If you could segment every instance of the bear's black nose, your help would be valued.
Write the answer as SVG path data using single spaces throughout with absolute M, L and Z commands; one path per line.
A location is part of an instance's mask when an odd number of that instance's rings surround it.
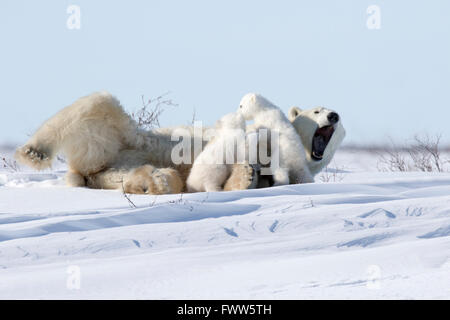
M 329 113 L 327 117 L 329 122 L 333 125 L 334 124 L 336 124 L 339 120 L 339 115 L 337 113 L 333 112 L 332 112 L 330 113 Z

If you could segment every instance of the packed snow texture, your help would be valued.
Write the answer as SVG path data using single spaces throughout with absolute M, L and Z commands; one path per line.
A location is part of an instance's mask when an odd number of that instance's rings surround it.
M 328 171 L 317 177 L 314 184 L 294 185 L 247 191 L 155 196 L 129 195 L 129 200 L 119 191 L 95 190 L 65 187 L 63 178 L 65 166 L 60 160 L 53 170 L 38 173 L 22 167 L 17 171 L 6 167 L 0 170 L 0 299 L 92 299 L 96 298 L 155 299 L 405 299 L 450 299 L 450 173 L 405 173 L 377 172 L 375 155 L 370 153 L 339 151 Z M 11 157 L 11 150 L 2 150 L 3 154 Z

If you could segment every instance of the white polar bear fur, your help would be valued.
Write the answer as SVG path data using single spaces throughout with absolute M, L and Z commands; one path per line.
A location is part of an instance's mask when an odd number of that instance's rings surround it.
M 329 165 L 335 153 L 345 138 L 346 132 L 342 123 L 342 119 L 340 116 L 338 122 L 333 125 L 335 130 L 325 150 L 322 160 L 316 161 L 311 157 L 312 143 L 313 136 L 318 127 L 319 128 L 330 125 L 328 118 L 328 114 L 336 111 L 321 107 L 318 107 L 306 110 L 303 110 L 297 107 L 292 107 L 288 114 L 289 120 L 295 128 L 300 137 L 306 153 L 306 158 L 310 173 L 314 176 L 320 172 L 324 168 Z
M 18 161 L 39 170 L 50 167 L 55 156 L 60 153 L 65 154 L 68 165 L 68 171 L 65 182 L 70 186 L 86 186 L 94 188 L 116 189 L 123 188 L 123 182 L 132 182 L 137 181 L 135 167 L 144 166 L 145 172 L 149 164 L 158 168 L 174 168 L 180 174 L 182 184 L 186 181 L 190 166 L 174 166 L 171 157 L 172 148 L 179 142 L 170 141 L 173 131 L 182 128 L 194 133 L 193 126 L 182 126 L 171 128 L 164 128 L 147 131 L 138 129 L 136 124 L 124 110 L 117 99 L 108 92 L 98 92 L 80 98 L 70 105 L 64 108 L 45 122 L 23 146 L 18 148 L 16 152 L 16 157 Z M 311 137 L 321 120 L 316 118 L 313 112 L 292 108 L 289 113 L 289 117 L 303 143 L 302 149 L 307 150 L 307 164 L 314 175 L 327 165 L 340 145 L 345 134 L 344 128 L 339 121 L 335 134 L 326 149 L 324 159 L 318 162 L 312 161 L 309 156 L 312 141 Z M 178 191 L 165 188 L 161 185 L 157 185 L 158 193 L 172 193 Z M 159 184 L 160 178 L 156 179 L 152 176 L 153 182 Z M 178 178 L 172 173 L 173 177 L 166 174 L 170 178 Z M 208 140 L 204 140 L 202 144 L 207 145 Z M 196 137 L 192 134 L 192 143 Z M 246 185 L 247 181 L 242 181 L 242 185 Z M 209 129 L 203 127 L 203 132 Z
M 231 172 L 232 165 L 237 162 L 238 155 L 235 151 L 236 145 L 238 153 L 245 145 L 245 120 L 240 113 L 235 112 L 225 115 L 216 123 L 215 130 L 215 137 L 206 146 L 194 162 L 187 180 L 187 188 L 188 192 L 200 192 L 204 191 L 209 192 L 221 191 L 224 184 Z
M 253 128 L 263 127 L 271 130 L 271 137 L 275 131 L 278 133 L 278 166 L 274 167 L 273 148 L 272 152 L 271 168 L 275 187 L 276 185 L 285 185 L 291 183 L 308 183 L 314 181 L 312 176 L 306 163 L 306 157 L 304 148 L 297 132 L 288 119 L 280 109 L 261 95 L 253 93 L 249 93 L 244 96 L 240 103 L 239 110 L 246 120 L 254 120 Z
M 85 176 L 98 172 L 109 167 L 131 167 L 141 164 L 150 163 L 159 167 L 172 167 L 171 150 L 179 141 L 171 141 L 172 132 L 182 129 L 191 133 L 192 145 L 195 138 L 193 128 L 189 126 L 182 126 L 171 128 L 161 128 L 148 131 L 139 129 L 135 121 L 126 113 L 118 100 L 108 92 L 97 92 L 77 100 L 71 105 L 63 109 L 45 122 L 35 133 L 24 146 L 17 149 L 16 157 L 20 162 L 28 165 L 38 170 L 42 170 L 51 167 L 52 161 L 58 152 L 65 154 L 68 162 L 69 170 L 73 173 Z
M 170 138 L 165 140 L 166 136 L 157 133 L 147 132 L 138 129 L 135 121 L 125 112 L 117 99 L 107 92 L 99 92 L 80 98 L 71 105 L 63 109 L 43 124 L 32 137 L 25 146 L 17 150 L 16 157 L 22 162 L 40 170 L 50 167 L 51 163 L 57 152 L 61 151 L 68 156 L 69 167 L 74 171 L 86 175 L 97 172 L 110 165 L 116 161 L 119 151 L 125 149 L 145 149 L 150 152 L 161 143 L 165 143 L 168 147 L 159 149 L 169 149 L 170 145 Z M 170 159 L 170 153 L 163 154 L 158 150 L 158 158 Z M 35 156 L 36 150 L 40 153 Z

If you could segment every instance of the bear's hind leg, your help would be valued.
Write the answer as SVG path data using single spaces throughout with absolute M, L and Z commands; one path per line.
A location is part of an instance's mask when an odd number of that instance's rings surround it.
M 134 169 L 123 177 L 123 191 L 127 193 L 140 194 L 155 194 L 157 195 L 181 193 L 184 188 L 184 184 L 176 170 L 171 168 L 165 168 L 157 169 L 150 165 L 145 165 Z
M 52 160 L 53 156 L 46 148 L 38 145 L 35 146 L 27 144 L 25 146 L 18 148 L 15 154 L 15 157 L 19 162 L 34 168 L 38 170 L 42 170 L 51 167 Z
M 85 176 L 96 173 L 107 167 L 116 159 L 118 152 L 126 146 L 125 135 L 129 137 L 137 130 L 135 124 L 121 106 L 118 100 L 108 93 L 100 92 L 79 99 L 69 106 L 64 108 L 45 122 L 41 126 L 25 145 L 17 149 L 16 156 L 18 161 L 38 170 L 42 170 L 51 166 L 52 161 L 58 152 L 64 153 L 71 168 Z
M 185 184 L 183 182 L 178 171 L 172 168 L 162 168 L 160 169 L 156 169 L 151 176 L 154 182 L 155 188 L 148 193 L 152 194 L 174 194 L 183 192 Z

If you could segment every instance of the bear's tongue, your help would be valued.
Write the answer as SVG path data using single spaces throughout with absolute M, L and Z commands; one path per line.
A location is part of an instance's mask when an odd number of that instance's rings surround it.
M 312 153 L 311 155 L 314 160 L 319 161 L 323 158 L 323 155 L 326 148 L 334 132 L 334 128 L 331 126 L 324 126 L 326 127 L 318 128 L 316 131 L 313 138 L 312 145 Z

